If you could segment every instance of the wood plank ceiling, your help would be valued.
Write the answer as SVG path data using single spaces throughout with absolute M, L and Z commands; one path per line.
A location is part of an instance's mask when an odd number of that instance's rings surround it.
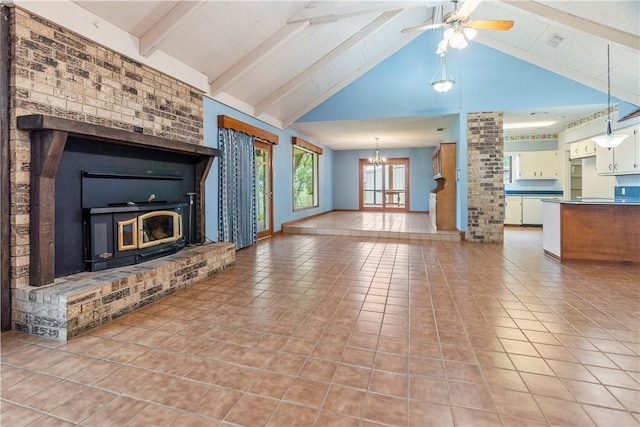
M 159 52 L 187 65 L 205 76 L 208 83 L 208 96 L 280 128 L 292 125 L 295 121 L 417 37 L 421 33 L 401 33 L 402 28 L 432 23 L 453 8 L 451 1 L 202 1 L 130 1 L 72 0 L 73 4 L 114 25 L 138 40 L 138 53 L 145 57 L 151 57 Z M 606 44 L 612 44 L 612 95 L 637 105 L 640 95 L 638 74 L 640 38 L 640 1 L 590 1 L 570 0 L 560 1 L 484 0 L 472 13 L 473 19 L 504 19 L 516 21 L 516 25 L 509 31 L 481 31 L 474 42 L 481 43 L 599 90 L 606 92 Z M 561 43 L 554 47 L 549 44 L 554 36 Z

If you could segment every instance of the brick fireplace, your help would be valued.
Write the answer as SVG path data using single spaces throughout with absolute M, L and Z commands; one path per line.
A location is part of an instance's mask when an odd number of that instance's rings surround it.
M 9 258 L 9 272 L 3 271 L 3 329 L 8 329 L 4 314 L 11 308 L 11 327 L 42 336 L 67 339 L 149 303 L 225 268 L 235 260 L 235 252 L 220 244 L 201 245 L 205 240 L 204 203 L 204 184 L 212 163 L 219 152 L 203 145 L 202 112 L 202 94 L 189 86 L 17 7 L 1 8 L 9 23 L 10 53 L 0 61 L 8 63 L 8 119 L 5 125 L 8 145 L 9 183 L 3 182 L 2 195 L 8 195 L 10 206 L 8 216 L 10 240 L 2 256 Z M 60 232 L 72 230 L 84 239 L 88 233 L 81 228 L 91 210 L 114 208 L 107 205 L 132 202 L 139 208 L 128 206 L 124 211 L 146 211 L 137 205 L 151 200 L 125 194 L 118 200 L 101 201 L 106 206 L 83 206 L 90 197 L 81 191 L 88 173 L 91 177 L 124 174 L 133 181 L 129 186 L 147 194 L 147 184 L 167 194 L 162 212 L 174 208 L 182 218 L 186 206 L 190 207 L 189 241 L 198 245 L 150 262 L 110 270 L 109 274 L 85 271 L 69 276 L 71 270 L 59 269 L 57 251 L 77 251 L 78 244 L 60 238 Z M 65 175 L 59 166 L 79 152 L 106 155 L 106 170 L 93 166 Z M 118 166 L 111 165 L 110 158 L 133 156 L 133 160 Z M 75 217 L 74 222 L 60 223 L 60 212 Z M 69 199 L 78 198 L 79 205 L 55 196 L 70 193 Z M 138 249 L 152 253 L 152 244 L 140 244 Z M 109 248 L 98 255 L 112 256 Z M 179 159 L 173 165 L 166 157 Z M 149 164 L 161 171 L 149 171 Z M 6 300 L 10 288 L 11 301 Z

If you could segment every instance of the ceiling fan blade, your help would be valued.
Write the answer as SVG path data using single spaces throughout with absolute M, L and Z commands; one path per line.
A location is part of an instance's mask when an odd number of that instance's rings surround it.
M 472 12 L 476 9 L 476 7 L 480 4 L 481 0 L 465 0 L 461 7 L 457 10 L 457 15 L 461 17 L 468 18 Z
M 467 22 L 466 25 L 471 28 L 477 29 L 496 30 L 501 30 L 505 31 L 511 29 L 515 23 L 513 21 L 501 20 L 473 20 Z
M 432 24 L 413 27 L 404 28 L 401 32 L 404 33 L 412 32 L 425 31 L 427 30 L 440 28 L 446 25 L 447 24 L 440 23 L 436 24 Z

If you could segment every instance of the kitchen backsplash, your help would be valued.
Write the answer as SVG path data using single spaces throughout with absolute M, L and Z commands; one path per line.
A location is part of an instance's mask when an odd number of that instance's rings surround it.
M 640 186 L 614 186 L 614 196 L 616 199 L 621 198 L 640 198 Z

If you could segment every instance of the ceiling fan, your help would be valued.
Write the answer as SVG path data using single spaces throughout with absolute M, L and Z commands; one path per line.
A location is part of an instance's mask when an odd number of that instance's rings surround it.
M 513 21 L 505 20 L 469 20 L 469 16 L 482 0 L 465 0 L 459 11 L 457 7 L 458 0 L 452 0 L 454 7 L 454 11 L 448 13 L 442 17 L 441 23 L 411 27 L 403 29 L 402 33 L 422 31 L 433 29 L 444 28 L 443 40 L 439 43 L 437 53 L 441 53 L 446 52 L 448 46 L 461 49 L 467 46 L 467 40 L 473 39 L 477 33 L 477 29 L 486 30 L 500 30 L 505 31 L 511 29 L 514 23 Z

